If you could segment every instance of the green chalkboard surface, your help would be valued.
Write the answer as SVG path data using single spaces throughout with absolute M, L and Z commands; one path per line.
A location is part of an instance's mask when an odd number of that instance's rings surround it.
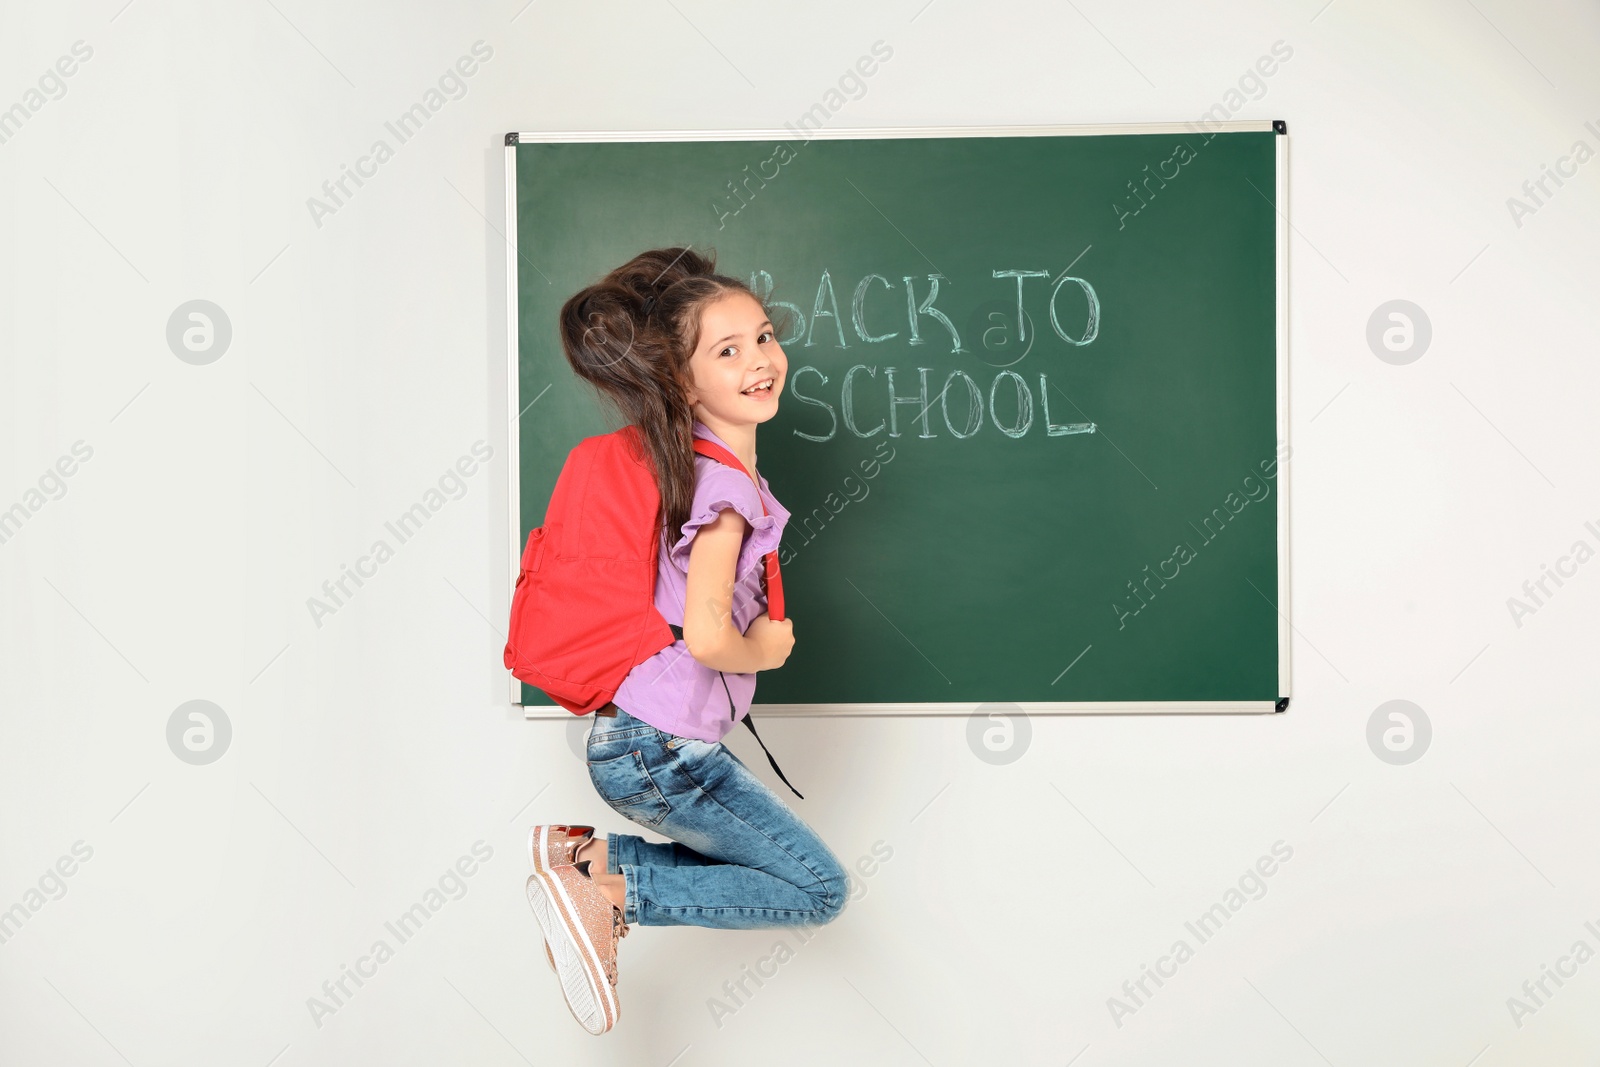
M 554 323 L 569 295 L 648 247 L 686 244 L 715 251 L 719 267 L 791 313 L 782 342 L 790 373 L 778 415 L 758 430 L 758 468 L 792 515 L 780 553 L 796 648 L 784 668 L 760 676 L 756 706 L 787 711 L 966 714 L 988 703 L 1064 712 L 1281 710 L 1289 694 L 1287 553 L 1286 136 L 1280 123 L 1155 126 L 846 131 L 606 135 L 513 134 L 507 137 L 512 293 L 513 582 L 525 536 L 539 524 L 566 452 L 583 437 L 617 428 L 563 359 Z M 554 704 L 535 688 L 518 687 L 529 713 Z

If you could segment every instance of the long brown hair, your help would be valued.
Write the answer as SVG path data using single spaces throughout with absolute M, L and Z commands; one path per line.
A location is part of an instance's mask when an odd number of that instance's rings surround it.
M 688 521 L 694 488 L 693 414 L 685 392 L 691 381 L 688 363 L 699 342 L 701 310 L 728 293 L 742 292 L 766 306 L 744 282 L 716 272 L 714 251 L 702 254 L 687 247 L 666 247 L 643 252 L 570 297 L 560 309 L 559 330 L 565 354 L 574 371 L 641 433 L 662 499 L 656 528 L 677 531 Z

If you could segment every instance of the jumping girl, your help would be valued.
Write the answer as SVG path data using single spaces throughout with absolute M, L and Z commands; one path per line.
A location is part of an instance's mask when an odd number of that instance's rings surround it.
M 779 546 L 788 514 L 756 471 L 756 428 L 775 416 L 788 365 L 767 309 L 741 281 L 716 273 L 714 259 L 683 247 L 645 251 L 566 301 L 559 316 L 563 347 L 572 368 L 643 433 L 660 493 L 661 546 L 653 599 L 679 639 L 632 669 L 607 705 L 597 710 L 587 746 L 587 766 L 595 788 L 613 811 L 674 841 L 658 844 L 628 833 L 597 837 L 590 825 L 535 825 L 530 835 L 529 899 L 546 937 L 546 951 L 574 1017 L 592 1034 L 604 1034 L 618 1019 L 616 947 L 630 923 L 739 929 L 820 924 L 834 919 L 847 903 L 847 874 L 822 839 L 721 742 L 749 710 L 758 672 L 782 667 L 794 645 L 792 623 L 769 618 L 760 562 Z M 753 477 L 693 451 L 696 436 L 731 450 Z

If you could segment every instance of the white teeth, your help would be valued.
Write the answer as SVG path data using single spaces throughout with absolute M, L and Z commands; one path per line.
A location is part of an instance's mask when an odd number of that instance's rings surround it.
M 764 388 L 769 388 L 775 383 L 775 379 L 768 379 L 749 389 L 743 391 L 746 395 Z

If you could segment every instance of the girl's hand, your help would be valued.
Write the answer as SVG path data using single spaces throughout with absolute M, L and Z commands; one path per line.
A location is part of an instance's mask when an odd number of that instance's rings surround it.
M 768 613 L 764 613 L 750 622 L 745 632 L 745 639 L 754 641 L 761 650 L 763 664 L 758 670 L 772 670 L 781 667 L 786 661 L 794 646 L 794 640 L 792 620 L 773 621 Z

